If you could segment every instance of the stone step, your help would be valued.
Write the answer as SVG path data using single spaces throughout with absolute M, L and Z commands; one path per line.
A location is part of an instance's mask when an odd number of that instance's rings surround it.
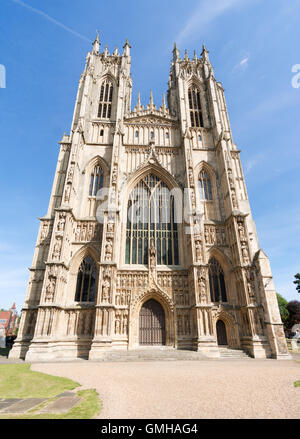
M 239 359 L 250 358 L 249 354 L 242 350 L 237 349 L 223 348 L 219 348 L 221 358 L 235 358 Z
M 183 350 L 169 349 L 157 349 L 152 349 L 146 350 L 114 350 L 107 352 L 103 352 L 102 357 L 99 361 L 164 361 L 193 360 L 197 361 L 207 359 L 207 357 L 200 352 Z
M 145 349 L 126 350 L 116 350 L 118 349 L 103 352 L 102 357 L 96 361 L 115 362 L 124 362 L 155 361 L 194 361 L 207 360 L 209 357 L 200 352 L 188 350 L 180 350 L 168 348 L 161 348 Z M 220 358 L 247 359 L 251 358 L 247 353 L 241 350 L 237 350 L 226 348 L 219 348 L 220 354 Z

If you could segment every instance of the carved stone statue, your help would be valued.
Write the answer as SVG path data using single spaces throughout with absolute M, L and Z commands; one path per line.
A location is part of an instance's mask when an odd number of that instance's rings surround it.
M 234 188 L 231 193 L 232 195 L 232 203 L 234 208 L 237 208 L 238 207 L 237 200 Z
M 249 255 L 248 250 L 245 244 L 242 246 L 242 250 L 241 248 L 242 252 L 243 262 L 246 264 L 250 263 L 249 262 Z
M 243 226 L 242 222 L 238 222 L 238 229 L 239 235 L 241 240 L 244 240 L 246 238 L 245 234 L 245 230 Z
M 120 333 L 120 314 L 118 313 L 116 313 L 115 318 L 115 333 L 118 334 Z
M 200 239 L 197 239 L 195 242 L 196 258 L 196 262 L 201 262 L 202 260 L 202 243 Z
M 105 260 L 110 261 L 112 258 L 112 241 L 110 238 L 108 240 L 107 238 L 107 242 L 105 248 Z
M 43 240 L 47 237 L 48 229 L 48 225 L 47 223 L 43 223 L 41 235 L 41 240 Z
M 110 287 L 110 283 L 107 279 L 105 280 L 104 280 L 102 288 L 102 301 L 104 301 L 104 302 L 108 300 L 109 296 Z
M 55 259 L 59 259 L 60 255 L 61 247 L 62 242 L 60 238 L 57 237 L 56 240 L 56 242 L 53 249 L 52 258 Z
M 50 277 L 49 282 L 46 288 L 46 301 L 52 301 L 54 295 L 56 282 L 55 278 L 51 278 Z
M 67 184 L 65 191 L 64 200 L 66 202 L 68 202 L 70 198 L 71 186 L 70 184 Z
M 66 219 L 65 218 L 65 214 L 63 213 L 59 215 L 59 220 L 57 226 L 57 231 L 63 231 L 65 227 L 65 223 Z
M 154 269 L 156 266 L 156 249 L 154 244 L 154 240 L 151 240 L 151 243 L 149 251 L 149 263 L 150 269 Z
M 199 301 L 202 302 L 206 297 L 206 283 L 204 278 L 202 277 L 200 277 L 199 280 Z

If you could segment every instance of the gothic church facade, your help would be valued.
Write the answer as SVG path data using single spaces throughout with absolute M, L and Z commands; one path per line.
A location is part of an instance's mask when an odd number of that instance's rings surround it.
M 233 140 L 222 85 L 217 81 L 205 46 L 200 57 L 189 58 L 186 52 L 182 60 L 175 44 L 171 64 L 166 102 L 164 96 L 161 108 L 155 106 L 151 92 L 149 104 L 143 108 L 139 94 L 136 106 L 131 110 L 132 87 L 130 46 L 127 40 L 122 53 L 101 51 L 97 34 L 79 83 L 70 135 L 63 134 L 48 211 L 41 221 L 18 336 L 10 353 L 10 358 L 24 358 L 28 361 L 67 358 L 100 359 L 105 352 L 115 349 L 140 349 L 156 346 L 199 351 L 208 356 L 218 357 L 220 345 L 242 350 L 256 358 L 289 358 L 276 298 L 269 261 L 259 245 L 249 203 L 238 149 Z

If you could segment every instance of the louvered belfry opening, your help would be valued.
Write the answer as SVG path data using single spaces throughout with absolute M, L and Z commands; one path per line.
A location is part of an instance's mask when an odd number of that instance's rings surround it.
M 139 337 L 139 341 L 140 345 L 145 346 L 154 346 L 165 345 L 165 314 L 163 308 L 155 299 L 151 299 L 144 303 L 140 311 L 139 324 L 140 322 Z

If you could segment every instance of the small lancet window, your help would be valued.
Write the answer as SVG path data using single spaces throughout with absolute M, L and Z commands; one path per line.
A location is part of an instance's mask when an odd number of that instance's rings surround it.
M 203 127 L 203 119 L 202 112 L 200 95 L 200 91 L 195 87 L 191 87 L 188 91 L 188 97 L 190 113 L 191 125 L 193 127 Z
M 101 167 L 100 166 L 96 166 L 93 170 L 92 174 L 91 174 L 89 190 L 89 196 L 96 196 L 98 191 L 102 188 L 103 188 L 103 171 Z
M 203 200 L 211 200 L 213 199 L 212 194 L 211 183 L 210 179 L 207 174 L 203 169 L 200 173 L 199 178 L 198 184 L 199 184 L 200 199 Z
M 96 287 L 97 271 L 96 265 L 94 261 L 90 256 L 86 256 L 82 262 L 79 268 L 77 278 L 76 290 L 75 297 L 75 301 L 80 302 L 94 302 L 95 300 Z
M 135 138 L 138 138 L 139 136 L 139 135 L 138 131 L 135 131 Z
M 209 267 L 209 275 L 210 293 L 212 302 L 217 302 L 221 301 L 223 302 L 227 302 L 227 298 L 225 282 L 223 269 L 219 263 L 215 258 L 211 258 L 208 265 Z
M 166 132 L 166 139 L 169 139 L 169 132 Z
M 100 136 L 101 138 L 104 134 L 104 130 L 102 128 L 100 131 Z
M 111 106 L 113 95 L 113 86 L 111 82 L 107 80 L 105 80 L 100 89 L 100 94 L 98 110 L 98 117 L 101 118 L 106 118 L 110 119 L 111 115 Z
M 150 136 L 151 139 L 154 139 L 154 133 L 155 132 L 151 131 Z

